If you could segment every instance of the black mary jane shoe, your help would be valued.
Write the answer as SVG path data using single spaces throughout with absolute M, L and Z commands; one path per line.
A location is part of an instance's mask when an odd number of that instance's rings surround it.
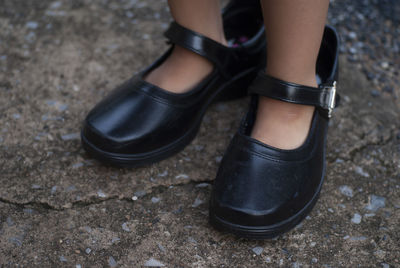
M 210 203 L 210 223 L 219 230 L 229 232 L 245 238 L 258 239 L 272 238 L 281 234 L 296 226 L 311 210 L 317 201 L 322 185 L 325 172 L 325 152 L 328 123 L 333 109 L 339 101 L 336 92 L 336 86 L 338 67 L 338 36 L 333 28 L 326 26 L 317 64 L 317 75 L 320 86 L 316 88 L 286 82 L 260 73 L 249 88 L 252 98 L 249 110 L 236 134 L 230 144 L 223 158 L 215 181 Z M 272 147 L 250 137 L 251 131 L 254 124 L 257 109 L 258 95 L 293 103 L 316 106 L 309 132 L 305 142 L 298 148 L 291 150 L 284 150 Z
M 170 49 L 148 68 L 136 75 L 116 89 L 92 109 L 85 120 L 81 136 L 83 147 L 95 158 L 109 164 L 132 167 L 148 164 L 164 159 L 181 150 L 190 143 L 197 133 L 205 112 L 211 103 L 217 100 L 227 100 L 246 96 L 248 87 L 264 64 L 260 59 L 265 58 L 265 49 L 266 43 L 260 6 L 258 0 L 244 1 L 233 0 L 223 11 L 224 31 L 231 46 L 224 46 L 173 21 L 165 34 L 171 44 Z M 214 65 L 213 71 L 202 81 L 188 92 L 181 94 L 172 93 L 144 81 L 143 77 L 162 63 L 170 54 L 174 45 L 178 45 L 196 53 L 211 61 Z

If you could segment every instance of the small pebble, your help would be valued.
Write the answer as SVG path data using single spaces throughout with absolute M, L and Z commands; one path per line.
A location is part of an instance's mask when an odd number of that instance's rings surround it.
M 375 97 L 379 97 L 381 95 L 380 91 L 374 89 L 370 91 L 371 96 Z
M 98 190 L 97 195 L 102 198 L 105 198 L 106 196 L 106 195 L 102 190 Z
M 351 54 L 356 54 L 357 53 L 357 49 L 353 47 L 351 47 L 350 46 L 349 51 Z
M 363 167 L 356 166 L 355 168 L 355 172 L 360 175 L 364 177 L 370 177 L 370 175 L 361 168 Z
M 254 247 L 252 250 L 255 254 L 259 256 L 260 255 L 261 255 L 264 249 L 262 248 L 264 247 Z
M 15 113 L 11 116 L 15 119 L 20 119 L 21 115 L 17 113 Z
M 110 256 L 108 260 L 108 263 L 110 267 L 116 267 L 117 265 L 117 263 L 115 259 L 111 256 Z
M 32 32 L 30 32 L 25 36 L 25 40 L 29 43 L 33 43 L 34 42 L 36 38 L 36 34 L 35 33 L 31 31 Z
M 76 186 L 74 185 L 70 185 L 72 186 L 68 186 L 66 189 L 66 192 L 71 192 L 76 190 Z
M 176 176 L 175 179 L 189 179 L 189 176 L 185 174 L 180 174 Z
M 157 243 L 157 245 L 160 250 L 160 251 L 165 252 L 166 252 L 166 250 L 161 244 Z
M 166 170 L 163 172 L 158 174 L 158 176 L 163 177 L 167 176 L 168 175 L 168 171 Z
M 135 192 L 134 191 L 134 195 L 138 197 L 138 198 L 142 197 L 146 195 L 146 191 L 142 190 L 140 190 Z
M 354 39 L 358 38 L 357 37 L 357 34 L 354 32 L 349 32 L 348 34 L 349 38 Z
M 383 62 L 382 61 L 381 66 L 383 69 L 387 69 L 389 67 L 389 63 L 387 62 Z
M 119 237 L 116 237 L 112 238 L 111 242 L 114 244 L 115 243 L 120 241 L 120 238 Z
M 24 211 L 22 212 L 29 214 L 33 214 L 35 211 L 33 209 L 27 208 L 22 210 Z
M 211 184 L 207 183 L 200 183 L 195 186 L 197 188 L 205 188 L 211 186 Z
M 222 160 L 222 156 L 217 156 L 215 159 L 216 163 L 220 163 Z
M 125 13 L 126 17 L 131 18 L 135 15 L 130 11 L 126 11 Z
M 45 15 L 50 16 L 55 16 L 53 17 L 61 16 L 59 17 L 64 16 L 66 15 L 66 12 L 64 11 L 59 11 L 47 10 L 45 13 Z
M 160 200 L 160 198 L 156 197 L 152 197 L 151 200 L 152 203 L 158 203 Z
M 204 146 L 202 145 L 195 145 L 194 148 L 196 151 L 202 151 L 204 148 Z
M 377 258 L 382 259 L 384 259 L 385 255 L 386 257 L 386 252 L 383 250 L 381 250 L 379 249 L 375 251 L 374 254 Z
M 351 187 L 350 189 L 350 187 L 346 185 L 343 185 L 339 187 L 340 192 L 344 195 L 348 197 L 353 197 L 353 191 Z
M 294 262 L 293 264 L 292 262 L 292 268 L 300 268 L 301 267 L 299 263 L 298 262 Z
M 49 7 L 51 9 L 56 9 L 60 7 L 61 7 L 62 3 L 61 1 L 56 1 L 52 3 L 51 3 Z
M 198 198 L 197 197 L 192 205 L 192 207 L 196 208 L 197 207 L 204 203 L 204 201 L 202 199 Z
M 188 237 L 188 240 L 190 243 L 197 244 L 197 241 L 192 237 Z
M 335 160 L 335 163 L 344 163 L 344 160 L 339 158 Z
M 122 229 L 127 232 L 130 232 L 131 231 L 126 222 L 122 224 Z
M 29 29 L 37 29 L 39 24 L 37 24 L 39 23 L 34 21 L 30 21 L 28 22 L 27 22 L 25 26 Z
M 22 245 L 22 239 L 18 237 L 11 237 L 7 240 L 10 242 L 19 247 L 23 246 Z
M 361 223 L 361 219 L 362 219 L 361 215 L 357 213 L 356 212 L 351 220 L 351 222 L 357 224 Z
M 383 197 L 378 196 L 374 195 L 370 195 L 369 200 L 369 201 L 368 205 L 364 208 L 371 211 L 376 211 L 380 209 L 385 207 L 385 200 L 387 200 Z
M 72 165 L 72 168 L 75 169 L 79 168 L 85 165 L 83 164 L 85 163 L 80 162 L 78 163 L 76 163 Z
M 353 241 L 365 241 L 367 238 L 364 236 L 360 236 L 358 237 L 350 237 L 350 240 Z
M 61 136 L 62 140 L 66 141 L 71 140 L 79 139 L 80 138 L 80 134 L 78 131 L 77 133 L 73 133 L 67 134 Z
M 164 267 L 165 265 L 159 261 L 155 259 L 151 258 L 143 265 L 146 267 Z

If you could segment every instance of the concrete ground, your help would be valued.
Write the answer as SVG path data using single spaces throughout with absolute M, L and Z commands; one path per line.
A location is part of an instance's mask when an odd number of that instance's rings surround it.
M 197 138 L 181 153 L 157 164 L 137 169 L 121 169 L 103 166 L 86 155 L 80 145 L 79 134 L 81 123 L 87 112 L 114 87 L 154 60 L 167 46 L 162 35 L 170 20 L 165 1 L 123 0 L 102 0 L 40 1 L 2 0 L 0 6 L 0 267 L 134 267 L 149 266 L 192 267 L 400 267 L 400 157 L 399 56 L 399 21 L 397 16 L 400 6 L 397 1 L 333 1 L 329 17 L 331 23 L 337 26 L 343 40 L 340 73 L 339 89 L 343 102 L 332 118 L 328 140 L 327 171 L 326 181 L 319 202 L 307 219 L 290 232 L 273 240 L 249 241 L 215 231 L 208 225 L 208 201 L 212 182 L 222 155 L 247 106 L 247 99 L 213 105 L 207 113 Z

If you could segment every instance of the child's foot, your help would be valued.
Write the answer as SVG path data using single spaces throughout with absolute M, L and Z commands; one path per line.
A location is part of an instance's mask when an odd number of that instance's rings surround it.
M 170 56 L 159 66 L 148 74 L 145 78 L 146 81 L 168 91 L 176 93 L 183 93 L 188 91 L 201 81 L 209 74 L 210 74 L 213 68 L 213 64 L 203 57 L 179 46 L 175 46 Z M 222 44 L 226 45 L 226 40 L 220 40 Z
M 315 110 L 314 106 L 294 104 L 260 96 L 259 98 L 256 119 L 256 121 L 253 127 L 251 136 L 260 141 L 271 146 L 282 149 L 294 149 L 300 147 L 304 142 L 308 134 L 314 110 Z M 303 83 L 306 85 L 316 87 L 317 84 L 315 80 L 308 83 Z

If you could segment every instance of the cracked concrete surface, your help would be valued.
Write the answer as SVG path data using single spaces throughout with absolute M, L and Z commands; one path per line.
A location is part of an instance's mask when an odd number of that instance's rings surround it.
M 115 86 L 155 59 L 166 46 L 162 33 L 170 19 L 164 1 L 5 1 L 0 9 L 0 265 L 7 267 L 88 267 L 138 267 L 159 262 L 169 267 L 312 267 L 399 267 L 400 222 L 400 134 L 399 107 L 397 99 L 384 94 L 378 97 L 370 94 L 374 86 L 363 74 L 359 63 L 349 63 L 345 57 L 341 57 L 339 91 L 342 96 L 342 104 L 336 111 L 331 123 L 328 141 L 328 163 L 326 181 L 319 202 L 308 218 L 292 231 L 276 239 L 267 241 L 249 241 L 216 232 L 208 224 L 208 200 L 212 182 L 222 155 L 247 106 L 247 99 L 213 105 L 207 113 L 198 136 L 184 151 L 157 164 L 137 169 L 120 169 L 104 166 L 87 156 L 81 148 L 78 134 L 81 122 L 88 110 Z

